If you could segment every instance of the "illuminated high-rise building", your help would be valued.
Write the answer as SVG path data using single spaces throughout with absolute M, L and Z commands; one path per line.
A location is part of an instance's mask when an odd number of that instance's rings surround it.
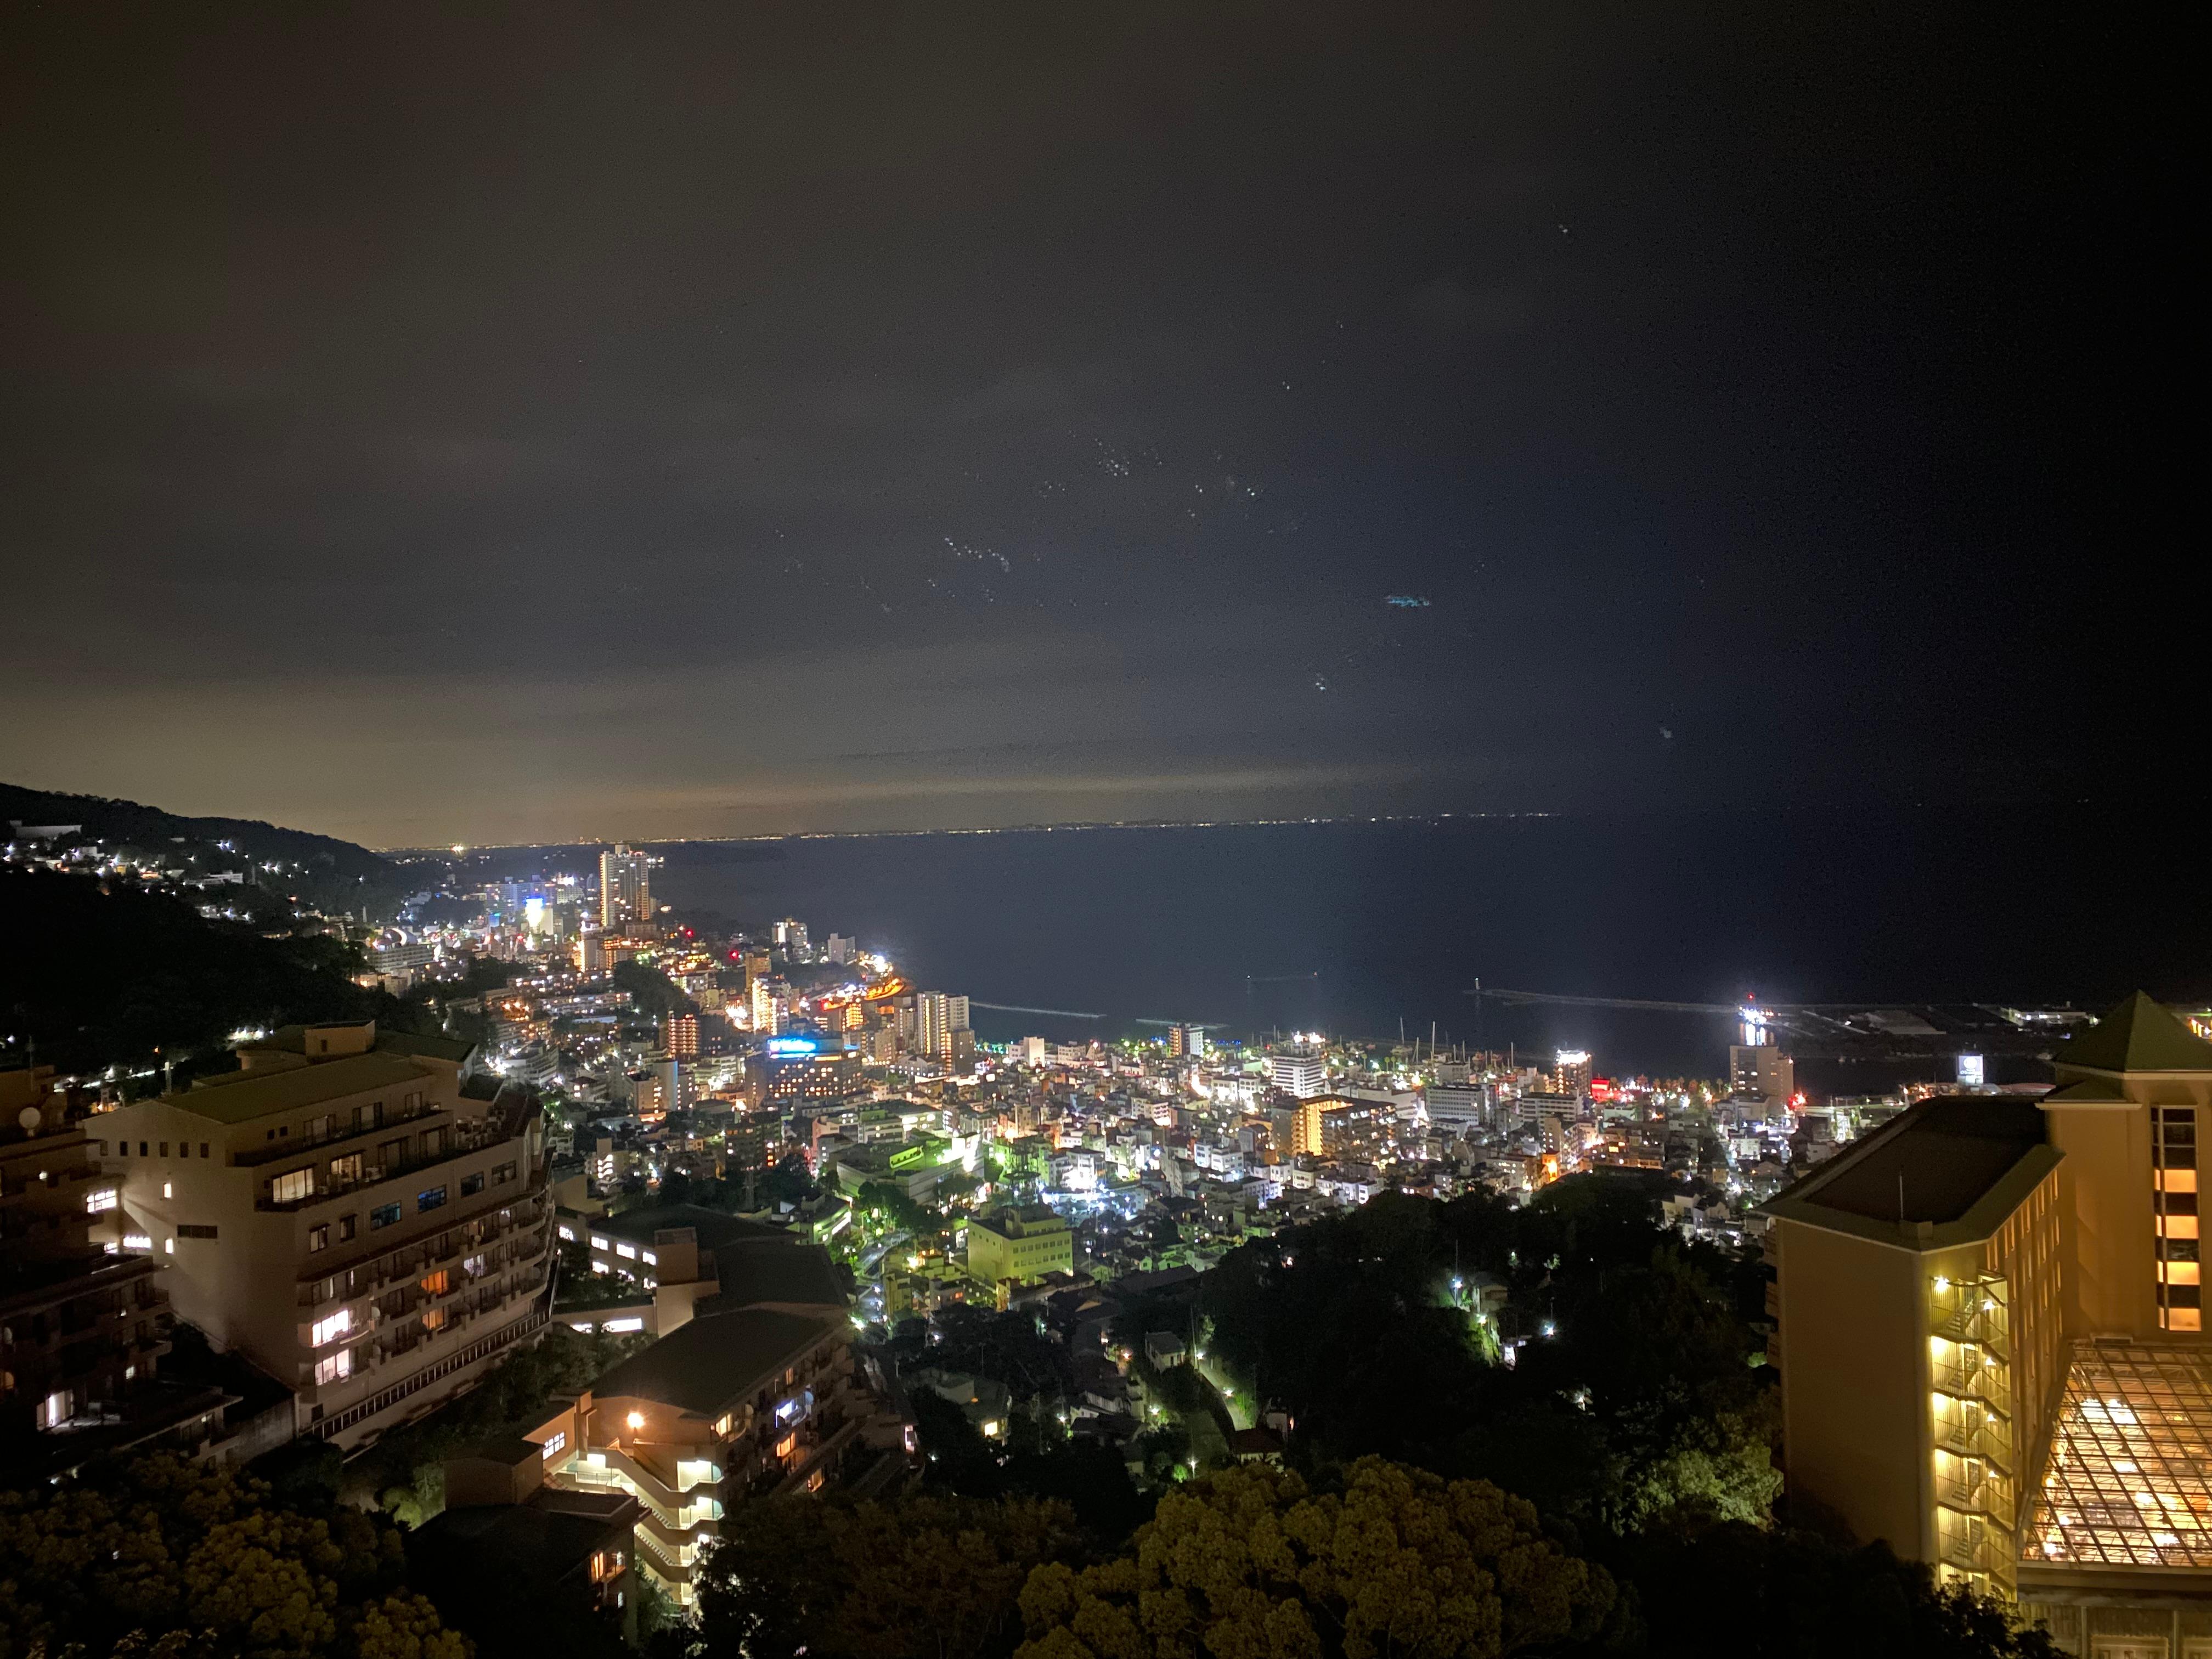
M 1929 1099 L 1851 1144 L 1767 1205 L 1776 1329 L 1768 1356 L 1779 1367 L 1788 1480 L 1792 1492 L 1950 1580 L 2019 1601 L 2069 1650 L 2082 1656 L 2212 1654 L 2212 1347 L 2203 1327 L 2197 1145 L 2212 1099 L 2212 1046 L 2147 996 L 2136 996 L 2057 1052 L 2055 1089 L 2038 1100 L 1981 1095 Z
M 750 988 L 751 1030 L 757 1034 L 774 1036 L 782 1030 L 783 1001 L 778 994 L 780 982 L 765 977 L 751 979 Z
M 1737 1044 L 1730 1047 L 1730 1092 L 1740 1097 L 1786 1102 L 1795 1095 L 1794 1063 L 1791 1057 L 1770 1042 L 1752 1045 Z
M 1562 1050 L 1556 1053 L 1554 1066 L 1555 1093 L 1571 1099 L 1581 1099 L 1589 1096 L 1593 1072 L 1590 1054 L 1581 1050 Z
M 1322 1055 L 1314 1048 L 1300 1047 L 1279 1049 L 1269 1056 L 1270 1081 L 1273 1086 L 1299 1098 L 1310 1098 L 1322 1092 L 1327 1084 L 1326 1066 Z
M 955 1058 L 955 1033 L 969 1030 L 969 1004 L 967 996 L 922 992 L 915 997 L 915 1030 L 912 1042 L 916 1053 L 950 1062 Z
M 1170 1054 L 1176 1057 L 1203 1059 L 1207 1050 L 1204 1026 L 1176 1024 L 1168 1028 L 1167 1046 Z
M 619 843 L 599 857 L 601 928 L 617 933 L 632 922 L 647 921 L 653 914 L 649 884 L 649 858 L 642 853 L 632 852 L 626 845 Z
M 670 1057 L 679 1059 L 696 1057 L 699 1051 L 699 1030 L 697 1016 L 687 1013 L 672 1013 L 665 1017 L 664 1023 L 664 1049 Z

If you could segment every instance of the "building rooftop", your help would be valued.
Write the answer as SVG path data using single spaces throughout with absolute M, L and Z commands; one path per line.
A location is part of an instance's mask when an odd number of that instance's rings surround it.
M 2203 1349 L 2142 1343 L 2086 1342 L 2075 1347 L 2033 1521 L 2021 1541 L 2025 1561 L 2039 1564 L 2089 1564 L 2110 1566 L 2212 1568 L 2212 1353 Z
M 301 1109 L 323 1101 L 432 1079 L 434 1074 L 413 1060 L 395 1054 L 371 1052 L 278 1071 L 240 1071 L 200 1080 L 188 1091 L 161 1097 L 161 1103 L 227 1125 Z
M 408 1033 L 376 1026 L 372 1040 L 374 1051 L 437 1060 L 457 1065 L 465 1062 L 476 1046 L 469 1042 L 440 1036 Z M 270 1050 L 307 1055 L 307 1036 L 311 1028 L 303 1024 L 290 1024 L 277 1029 L 266 1036 L 241 1046 L 242 1049 Z
M 651 1246 L 660 1231 L 692 1229 L 700 1249 L 719 1252 L 727 1246 L 751 1242 L 772 1242 L 792 1245 L 804 1241 L 783 1230 L 699 1206 L 681 1204 L 646 1206 L 589 1218 L 592 1231 L 634 1243 Z
M 721 1245 L 714 1253 L 721 1291 L 700 1301 L 695 1311 L 699 1314 L 719 1313 L 760 1304 L 787 1304 L 844 1309 L 848 1302 L 844 1283 L 828 1250 L 821 1246 L 782 1241 L 753 1240 Z
M 2212 1044 L 2197 1036 L 2185 1023 L 2146 994 L 2138 992 L 2100 1017 L 2094 1028 L 2074 1036 L 2052 1055 L 2057 1066 L 2106 1072 L 2174 1072 L 2212 1073 Z
M 605 1545 L 609 1529 L 633 1520 L 641 1506 L 624 1493 L 584 1493 L 542 1489 L 527 1502 L 447 1508 L 408 1536 L 410 1558 L 420 1559 L 459 1546 L 466 1548 L 469 1565 L 507 1575 L 512 1582 L 547 1583 L 585 1569 L 592 1553 Z M 532 1444 L 529 1455 L 538 1456 L 538 1449 Z
M 2059 1155 L 2046 1144 L 2045 1118 L 2033 1101 L 1990 1097 L 1943 1097 L 1923 1102 L 1839 1153 L 1760 1208 L 1779 1218 L 1832 1226 L 1844 1222 L 1843 1231 L 1893 1235 L 1899 1227 L 1931 1228 L 1968 1221 L 1984 1200 L 2017 1186 L 2018 1194 L 1997 1207 L 2005 1214 L 2057 1160 Z
M 592 1384 L 592 1392 L 603 1399 L 630 1395 L 705 1417 L 715 1417 L 827 1334 L 846 1325 L 843 1314 L 800 1315 L 755 1308 L 696 1317 L 602 1376 Z

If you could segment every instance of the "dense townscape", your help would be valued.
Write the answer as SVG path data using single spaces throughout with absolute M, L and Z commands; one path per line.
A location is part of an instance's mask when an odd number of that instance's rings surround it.
M 67 971 L 22 987 L 5 1091 L 7 1455 L 31 1484 L 0 1506 L 6 1653 L 580 1653 L 1082 1656 L 1709 1651 L 1716 1618 L 1741 1652 L 2045 1653 L 2074 1602 L 2047 1589 L 2031 1621 L 2014 1514 L 1941 1498 L 1933 1541 L 1862 1529 L 1849 1486 L 1812 1487 L 1820 1437 L 1788 1422 L 1834 1375 L 1836 1318 L 1793 1319 L 1791 1298 L 1837 1294 L 1790 1226 L 1833 1227 L 1819 1193 L 1901 1152 L 1893 1225 L 1946 1249 L 1967 1206 L 1905 1187 L 2019 1135 L 2049 1084 L 1991 1085 L 1976 1054 L 1890 1095 L 1809 1099 L 1769 1014 L 1747 1004 L 1722 1076 L 1609 1078 L 1593 1056 L 1165 1024 L 1117 1037 L 982 1039 L 967 994 L 921 987 L 866 941 L 793 916 L 738 925 L 658 901 L 650 853 L 616 844 L 581 867 L 510 877 L 463 848 L 355 871 L 253 854 L 204 829 L 127 846 L 78 824 L 16 823 L 0 886 L 18 915 L 152 907 L 180 937 L 279 951 L 301 981 L 255 982 L 261 1022 L 65 1070 L 37 1050 L 96 1061 L 57 1013 Z M 1923 1449 L 1953 1482 L 2020 1479 L 1990 1425 L 2025 1435 L 2029 1407 L 1977 1370 Z M 2012 1366 L 2049 1391 L 2067 1380 L 2054 1348 L 2027 1352 L 2033 1272 L 1986 1312 L 1929 1316 L 1954 1366 Z M 2149 1003 L 2061 1028 L 2112 1034 L 2123 1054 L 2051 1098 L 2086 1090 L 2148 1042 L 2212 1079 L 2212 1051 L 2189 1022 Z M 2165 1222 L 2158 1326 L 2196 1330 L 2195 1247 Z M 2121 1559 L 2049 1496 L 2031 1559 Z M 2179 1565 L 2193 1541 L 2154 1528 L 2149 1559 Z M 1349 1525 L 1387 1540 L 1345 1553 Z

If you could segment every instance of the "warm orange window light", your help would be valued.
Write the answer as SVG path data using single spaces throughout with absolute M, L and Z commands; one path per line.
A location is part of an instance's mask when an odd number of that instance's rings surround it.
M 440 1270 L 425 1276 L 421 1282 L 421 1288 L 427 1295 L 442 1295 L 450 1289 L 450 1275 L 447 1270 Z
M 775 1455 L 779 1458 L 787 1456 L 795 1447 L 795 1432 L 786 1437 L 776 1445 Z
M 2176 1193 L 2192 1193 L 2197 1190 L 2197 1172 L 2193 1169 L 2165 1169 L 2155 1172 L 2157 1185 L 2160 1190 Z
M 627 1414 L 626 1419 L 627 1426 L 634 1431 L 642 1430 L 647 1423 L 643 1413 L 634 1411 Z

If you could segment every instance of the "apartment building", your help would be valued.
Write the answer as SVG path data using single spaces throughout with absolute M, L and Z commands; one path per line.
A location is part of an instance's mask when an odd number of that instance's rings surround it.
M 697 1316 L 599 1378 L 589 1389 L 528 1432 L 552 1484 L 580 1492 L 626 1492 L 643 1506 L 636 1525 L 637 1565 L 662 1591 L 686 1608 L 694 1605 L 693 1570 L 728 1509 L 750 1498 L 822 1490 L 862 1440 L 877 1409 L 856 1379 L 849 1343 L 852 1324 L 843 1311 L 751 1308 Z
M 2212 1659 L 2212 1346 L 2202 1326 L 2196 1146 L 2212 1096 L 2212 1047 L 2148 997 L 2137 995 L 2067 1042 L 2054 1057 L 2055 1088 L 2039 1100 L 1969 1096 L 1927 1100 L 1844 1149 L 1768 1204 L 1776 1336 L 1769 1355 L 1780 1369 L 1789 1489 L 1950 1578 L 2017 1601 L 2082 1659 Z
M 499 1357 L 546 1324 L 551 1219 L 542 1120 L 527 1091 L 462 1079 L 468 1044 L 390 1032 L 370 1024 L 289 1028 L 238 1050 L 241 1069 L 101 1117 L 95 1132 L 103 1169 L 116 1182 L 118 1203 L 107 1219 L 118 1248 L 161 1263 L 177 1314 L 296 1390 L 297 1430 L 352 1449 L 471 1386 Z
M 160 1360 L 170 1352 L 171 1310 L 157 1261 L 94 1239 L 118 1203 L 114 1182 L 102 1177 L 84 1127 L 64 1122 L 64 1105 L 43 1070 L 0 1073 L 0 1434 L 29 1436 L 40 1472 L 161 1437 L 193 1448 L 219 1431 L 224 1396 L 203 1388 L 165 1386 L 159 1378 Z

